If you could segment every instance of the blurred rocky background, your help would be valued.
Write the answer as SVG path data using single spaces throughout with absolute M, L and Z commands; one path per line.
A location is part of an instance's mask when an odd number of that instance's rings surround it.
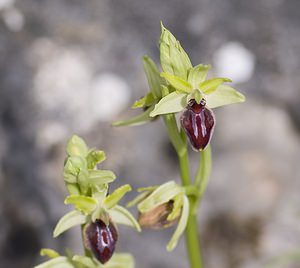
M 51 247 L 61 251 L 68 246 L 78 253 L 82 250 L 78 229 L 70 231 L 58 239 L 52 239 L 52 231 L 57 221 L 69 208 L 62 203 L 66 195 L 62 177 L 62 167 L 65 154 L 64 149 L 67 139 L 74 133 L 83 136 L 90 145 L 107 151 L 108 160 L 102 166 L 115 171 L 119 178 L 114 186 L 130 182 L 135 187 L 151 185 L 172 179 L 179 179 L 177 162 L 161 121 L 134 128 L 111 128 L 110 123 L 115 120 L 127 118 L 137 113 L 129 109 L 131 103 L 147 92 L 147 85 L 140 58 L 146 53 L 158 61 L 158 40 L 160 33 L 160 20 L 175 34 L 189 54 L 194 64 L 213 63 L 214 75 L 230 76 L 235 82 L 235 87 L 247 96 L 246 104 L 216 109 L 217 127 L 212 141 L 214 166 L 209 186 L 201 207 L 199 228 L 206 266 L 210 268 L 260 268 L 268 259 L 300 248 L 300 75 L 300 0 L 263 0 L 251 1 L 229 0 L 168 0 L 162 1 L 128 0 L 0 0 L 0 267 L 28 268 L 41 261 L 38 250 L 42 247 Z M 133 252 L 138 267 L 147 268 L 188 267 L 183 240 L 172 254 L 166 252 L 165 246 L 173 230 L 157 232 L 147 231 L 137 235 L 132 229 L 121 227 L 118 251 Z M 191 160 L 195 169 L 198 160 L 197 154 L 191 153 Z M 295 263 L 278 267 L 298 268 L 300 263 Z

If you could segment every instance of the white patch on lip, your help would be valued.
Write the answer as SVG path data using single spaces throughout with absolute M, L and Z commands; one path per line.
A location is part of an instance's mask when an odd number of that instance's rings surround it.
M 216 72 L 217 75 L 223 77 L 227 77 L 231 79 L 236 83 L 242 83 L 248 81 L 252 76 L 254 71 L 255 63 L 255 56 L 240 43 L 238 42 L 231 42 L 227 43 L 217 50 L 213 57 L 213 61 Z

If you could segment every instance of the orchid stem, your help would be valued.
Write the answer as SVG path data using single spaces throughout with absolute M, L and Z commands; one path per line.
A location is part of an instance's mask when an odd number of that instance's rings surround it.
M 182 137 L 178 129 L 177 123 L 174 115 L 169 114 L 164 116 L 164 121 L 166 125 L 168 132 L 169 137 L 177 153 L 179 161 L 181 179 L 182 181 L 182 185 L 187 187 L 192 186 L 190 177 L 189 172 L 189 165 L 187 145 L 185 141 Z M 189 196 L 190 209 L 189 214 L 188 220 L 185 232 L 186 241 L 187 253 L 189 257 L 190 268 L 203 268 L 199 238 L 198 237 L 197 218 L 195 213 L 198 201 L 198 199 L 196 199 L 192 196 Z

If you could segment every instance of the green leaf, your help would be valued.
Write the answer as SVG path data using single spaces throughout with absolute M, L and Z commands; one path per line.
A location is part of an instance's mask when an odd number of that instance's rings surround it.
M 78 136 L 76 135 L 74 135 L 69 139 L 66 150 L 69 156 L 79 156 L 84 157 L 86 156 L 88 152 L 88 148 L 84 140 Z
M 182 93 L 179 93 L 173 92 L 163 98 L 156 104 L 154 109 L 150 114 L 151 118 L 152 117 L 163 114 L 174 113 L 182 111 L 186 106 L 187 104 L 187 95 Z
M 71 195 L 67 197 L 64 202 L 66 204 L 71 204 L 75 206 L 75 208 L 81 211 L 86 214 L 90 214 L 91 212 L 95 210 L 98 204 L 97 200 L 91 197 L 80 195 Z
M 160 77 L 160 73 L 156 65 L 153 60 L 149 57 L 148 56 L 144 56 L 143 58 L 143 62 L 144 70 L 146 74 L 149 86 L 154 97 L 160 99 L 162 95 L 161 94 L 161 85 L 165 83 L 164 82 L 162 78 Z
M 83 214 L 79 211 L 75 210 L 66 214 L 60 219 L 55 228 L 53 234 L 54 238 L 58 236 L 65 231 L 77 225 L 80 225 L 85 223 L 87 219 L 86 215 Z
M 94 260 L 89 257 L 84 256 L 74 255 L 72 259 L 73 261 L 81 264 L 85 266 L 83 267 L 91 268 L 95 268 L 100 267 L 93 261 Z
M 90 170 L 89 173 L 89 183 L 92 184 L 96 184 L 98 185 L 110 183 L 116 179 L 116 176 L 112 171 L 108 170 Z
M 150 92 L 142 98 L 136 101 L 135 102 L 132 106 L 132 108 L 139 108 L 148 107 L 152 105 L 154 102 L 155 104 L 155 99 L 152 92 Z
M 133 216 L 128 210 L 121 206 L 117 205 L 112 209 L 109 210 L 109 213 L 114 222 L 118 224 L 121 224 L 133 227 L 138 231 L 140 232 L 141 230 L 140 226 L 136 220 Z
M 191 92 L 193 88 L 192 88 L 191 84 L 190 84 L 186 81 L 177 76 L 172 75 L 168 73 L 161 73 L 161 76 L 165 78 L 174 88 L 182 93 L 189 93 Z
M 211 69 L 211 65 L 206 65 L 200 64 L 190 69 L 188 75 L 188 81 L 193 87 L 195 89 L 203 82 L 205 81 L 208 71 Z
M 117 254 L 114 254 L 109 262 L 105 264 L 104 268 L 134 268 L 134 260 L 131 254 L 119 253 L 115 253 Z
M 218 89 L 211 94 L 210 94 L 205 97 L 207 107 L 212 108 L 214 108 L 230 104 L 237 103 L 241 103 L 245 101 L 245 96 L 237 91 L 231 87 L 226 85 L 221 85 L 217 88 Z
M 183 189 L 173 181 L 169 181 L 169 182 L 163 184 L 156 189 L 147 197 L 141 202 L 139 203 L 138 208 L 139 212 L 144 213 L 149 211 L 158 206 L 167 202 L 172 199 L 177 195 L 181 193 L 183 193 Z
M 205 81 L 199 85 L 199 89 L 205 94 L 210 94 L 214 92 L 219 86 L 225 82 L 233 82 L 230 79 L 226 78 L 214 78 Z
M 47 248 L 42 248 L 40 251 L 40 255 L 42 256 L 46 256 L 52 259 L 53 258 L 59 257 L 60 255 L 57 251 Z
M 74 268 L 74 267 L 69 261 L 67 257 L 65 257 L 61 256 L 50 260 L 43 263 L 34 267 L 35 268 Z
M 140 114 L 139 115 L 128 120 L 122 121 L 118 121 L 113 123 L 112 125 L 115 126 L 135 126 L 143 124 L 149 121 L 153 120 L 154 119 L 149 116 L 152 111 L 153 111 L 154 107 L 154 105 L 150 107 L 146 110 L 146 111 Z
M 173 74 L 185 80 L 187 79 L 187 74 L 189 69 L 193 67 L 188 56 L 180 44 L 172 34 L 161 24 L 160 50 L 160 57 L 161 65 L 163 70 L 168 73 Z
M 123 197 L 126 193 L 132 190 L 131 186 L 129 184 L 125 184 L 127 185 L 124 185 L 115 190 L 112 194 L 105 198 L 104 202 L 102 203 L 104 204 L 106 208 L 111 208 L 118 204 L 118 203 Z
M 92 149 L 88 154 L 86 158 L 87 160 L 87 165 L 89 169 L 93 169 L 97 166 L 96 165 L 104 161 L 106 158 L 105 152 L 100 150 L 96 150 Z
M 184 199 L 182 211 L 182 213 L 176 229 L 171 239 L 167 245 L 167 249 L 168 251 L 172 251 L 176 246 L 180 237 L 183 233 L 185 230 L 187 224 L 189 212 L 189 203 L 188 198 L 184 195 L 183 199 Z

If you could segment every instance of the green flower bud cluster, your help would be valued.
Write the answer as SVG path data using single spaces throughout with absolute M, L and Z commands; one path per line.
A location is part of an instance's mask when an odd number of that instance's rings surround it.
M 85 239 L 85 251 L 99 252 L 97 248 L 93 248 L 102 242 L 106 242 L 107 238 L 102 238 L 106 241 L 99 241 L 95 245 L 86 238 L 92 235 L 86 235 L 85 230 L 90 230 L 99 223 L 103 225 L 107 234 L 112 230 L 116 233 L 115 224 L 122 224 L 133 227 L 138 231 L 141 230 L 139 224 L 128 210 L 124 207 L 118 204 L 125 194 L 131 190 L 131 186 L 127 184 L 120 187 L 110 194 L 108 192 L 109 184 L 115 180 L 116 176 L 112 171 L 106 170 L 98 169 L 97 165 L 104 161 L 106 157 L 103 151 L 88 148 L 84 140 L 75 135 L 69 140 L 67 147 L 67 157 L 65 161 L 63 174 L 65 183 L 69 193 L 64 202 L 64 203 L 73 205 L 74 209 L 63 216 L 58 222 L 52 235 L 56 237 L 74 226 L 81 225 Z M 52 259 L 34 268 L 83 267 L 93 268 L 100 267 L 115 267 L 126 268 L 130 268 L 134 266 L 133 258 L 127 254 L 114 255 L 104 266 L 103 263 L 109 260 L 114 251 L 115 241 L 113 241 L 113 245 L 108 245 L 103 258 L 98 253 L 98 258 L 86 256 L 78 256 L 70 253 L 69 256 L 61 256 L 53 250 L 47 249 L 42 250 L 42 254 Z M 96 237 L 102 237 L 95 233 Z M 107 254 L 108 250 L 112 250 Z

